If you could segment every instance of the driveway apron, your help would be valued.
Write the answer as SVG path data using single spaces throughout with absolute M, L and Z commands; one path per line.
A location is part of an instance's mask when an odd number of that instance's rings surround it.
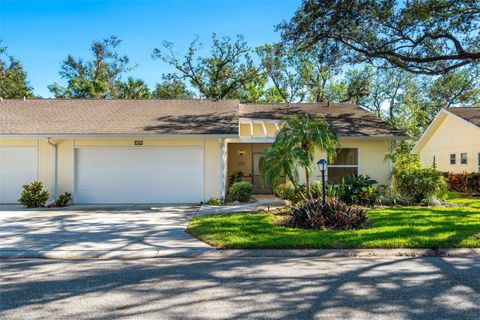
M 188 223 L 198 210 L 197 206 L 158 206 L 132 205 L 130 206 L 107 206 L 103 207 L 83 206 L 74 206 L 66 210 L 31 211 L 19 210 L 0 211 L 0 258 L 94 258 L 146 258 L 166 256 L 187 256 L 199 254 L 214 249 L 202 242 L 195 239 L 185 232 Z

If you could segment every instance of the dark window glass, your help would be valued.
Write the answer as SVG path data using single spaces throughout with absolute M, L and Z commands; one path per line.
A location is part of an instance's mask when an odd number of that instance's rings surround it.
M 343 179 L 355 174 L 358 174 L 358 167 L 329 167 L 328 170 L 328 182 L 333 184 L 340 183 Z
M 461 164 L 467 164 L 467 153 L 461 153 Z
M 454 165 L 455 163 L 456 165 L 456 154 L 450 154 L 450 164 Z
M 354 148 L 340 148 L 342 149 L 337 149 L 337 154 L 336 158 L 332 164 L 330 165 L 358 165 L 358 149 Z

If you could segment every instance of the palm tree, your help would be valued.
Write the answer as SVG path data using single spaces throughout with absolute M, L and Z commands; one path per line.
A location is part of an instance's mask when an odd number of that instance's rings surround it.
M 274 142 L 272 146 L 266 150 L 261 159 L 259 165 L 262 178 L 272 186 L 277 185 L 283 173 L 290 180 L 294 187 L 305 200 L 308 197 L 312 198 L 310 187 L 310 179 L 315 162 L 314 153 L 316 148 L 326 151 L 329 161 L 332 161 L 336 154 L 336 150 L 339 145 L 338 138 L 335 132 L 331 130 L 330 126 L 324 118 L 317 116 L 306 115 L 302 116 L 292 116 L 283 122 Z M 305 195 L 299 190 L 298 175 L 298 171 L 299 167 L 303 168 L 305 174 L 307 195 Z
M 144 81 L 140 79 L 136 79 L 129 77 L 126 82 L 122 82 L 118 84 L 117 91 L 117 97 L 124 99 L 147 99 L 151 97 L 151 93 L 147 85 Z

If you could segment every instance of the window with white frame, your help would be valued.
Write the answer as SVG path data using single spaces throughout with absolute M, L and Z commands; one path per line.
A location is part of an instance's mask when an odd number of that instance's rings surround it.
M 461 164 L 466 164 L 468 163 L 467 158 L 467 153 L 461 153 Z
M 328 183 L 337 183 L 341 182 L 343 178 L 346 178 L 352 175 L 357 175 L 358 173 L 359 162 L 358 159 L 358 148 L 341 148 L 337 150 L 337 155 L 333 163 L 328 166 Z
M 456 163 L 456 154 L 450 154 L 450 163 L 451 165 L 455 165 Z

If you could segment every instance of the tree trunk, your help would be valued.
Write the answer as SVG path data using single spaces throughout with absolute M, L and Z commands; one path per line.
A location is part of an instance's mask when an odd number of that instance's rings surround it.
M 310 181 L 310 176 L 307 168 L 305 168 L 306 183 L 307 193 L 307 195 L 311 198 L 309 199 L 313 199 L 311 192 Z
M 294 187 L 294 188 L 298 194 L 300 194 L 301 197 L 305 200 L 307 200 L 307 197 L 302 193 L 297 184 L 293 178 L 292 176 L 288 176 L 288 177 L 292 183 Z

